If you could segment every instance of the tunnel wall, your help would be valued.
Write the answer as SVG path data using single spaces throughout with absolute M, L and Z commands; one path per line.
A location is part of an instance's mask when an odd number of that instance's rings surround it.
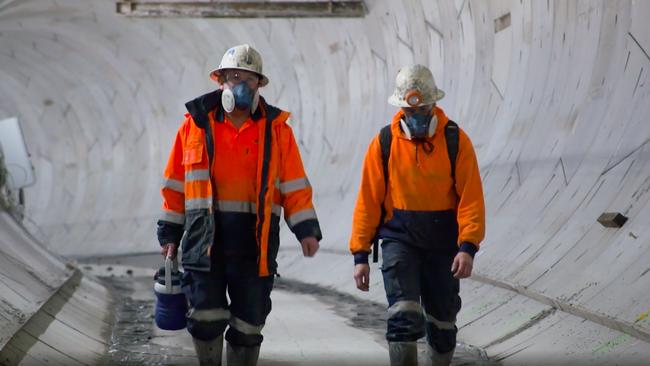
M 0 238 L 0 266 L 2 273 L 0 280 L 0 293 L 2 293 L 2 301 L 0 309 L 0 349 L 4 347 L 11 337 L 24 325 L 26 321 L 40 309 L 41 305 L 53 295 L 56 291 L 73 274 L 60 261 L 27 237 L 22 229 L 10 215 L 0 211 L 0 226 L 2 234 Z
M 386 102 L 399 66 L 414 62 L 429 65 L 446 96 L 439 104 L 471 136 L 479 158 L 487 205 L 487 237 L 476 259 L 475 280 L 463 282 L 464 307 L 458 319 L 463 340 L 486 347 L 490 355 L 516 362 L 557 348 L 556 357 L 580 356 L 605 362 L 613 357 L 639 357 L 647 354 L 650 303 L 649 246 L 650 137 L 648 79 L 650 36 L 644 20 L 650 15 L 650 5 L 639 1 L 368 1 L 369 14 L 363 19 L 301 19 L 283 20 L 133 19 L 116 16 L 111 1 L 0 1 L 0 117 L 19 116 L 37 173 L 38 183 L 27 190 L 26 227 L 53 252 L 66 256 L 109 255 L 152 251 L 156 246 L 154 226 L 160 204 L 158 182 L 176 129 L 182 119 L 184 102 L 214 87 L 206 76 L 228 46 L 248 41 L 261 51 L 271 83 L 263 92 L 269 101 L 293 112 L 292 123 L 316 195 L 315 199 L 325 236 L 318 258 L 303 260 L 291 235 L 284 227 L 280 274 L 358 294 L 351 281 L 352 261 L 346 249 L 362 160 L 369 141 L 395 112 Z M 630 218 L 621 229 L 603 228 L 595 220 L 604 211 L 619 211 Z M 373 265 L 371 298 L 383 302 L 380 274 Z

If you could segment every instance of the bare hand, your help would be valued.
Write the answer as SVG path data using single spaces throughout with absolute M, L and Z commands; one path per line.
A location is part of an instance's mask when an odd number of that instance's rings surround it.
M 319 249 L 319 245 L 318 241 L 315 237 L 311 236 L 310 237 L 306 237 L 301 240 L 300 244 L 301 244 L 304 257 L 313 257 Z
M 472 272 L 473 266 L 473 259 L 468 253 L 464 252 L 459 252 L 455 257 L 451 268 L 451 272 L 453 272 L 455 278 L 460 279 L 466 278 L 470 277 Z
M 355 264 L 354 273 L 354 277 L 356 284 L 357 288 L 362 291 L 369 291 L 369 275 L 370 271 L 369 264 L 365 263 Z
M 161 247 L 161 254 L 165 257 L 170 256 L 172 260 L 176 257 L 178 249 L 176 245 L 173 243 L 169 243 L 164 245 Z

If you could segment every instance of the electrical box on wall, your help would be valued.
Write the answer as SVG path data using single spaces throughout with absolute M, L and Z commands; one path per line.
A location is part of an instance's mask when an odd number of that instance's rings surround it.
M 16 190 L 29 186 L 35 183 L 35 176 L 34 171 L 18 119 L 16 118 L 9 118 L 0 121 L 0 148 L 4 157 L 5 166 L 8 173 L 7 183 L 11 189 Z
M 628 219 L 627 217 L 622 214 L 618 212 L 605 212 L 596 220 L 605 227 L 614 228 L 619 228 L 623 226 Z

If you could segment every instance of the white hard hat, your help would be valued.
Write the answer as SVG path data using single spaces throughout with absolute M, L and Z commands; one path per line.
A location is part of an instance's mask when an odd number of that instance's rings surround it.
M 243 44 L 232 47 L 226 51 L 218 68 L 214 70 L 210 73 L 210 77 L 217 82 L 222 70 L 231 69 L 236 69 L 254 72 L 260 76 L 260 86 L 264 86 L 268 84 L 269 80 L 263 73 L 262 68 L 262 57 L 254 48 L 247 44 Z
M 432 74 L 428 68 L 422 65 L 417 64 L 401 68 L 398 73 L 396 79 L 396 84 L 394 92 L 388 99 L 389 104 L 399 107 L 415 107 L 433 104 L 444 97 L 445 93 L 437 87 Z

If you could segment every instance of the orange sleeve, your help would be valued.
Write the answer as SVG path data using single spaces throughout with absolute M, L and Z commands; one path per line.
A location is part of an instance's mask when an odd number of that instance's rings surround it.
M 162 201 L 162 208 L 157 225 L 157 234 L 159 242 L 162 245 L 169 243 L 179 243 L 183 233 L 183 227 L 185 220 L 185 174 L 184 167 L 182 163 L 183 158 L 182 127 L 177 133 L 175 137 L 163 176 L 161 189 Z
M 184 205 L 184 166 L 182 165 L 183 153 L 182 139 L 179 131 L 176 135 L 170 154 L 166 167 L 164 171 L 161 192 L 163 199 L 163 211 L 170 211 L 179 214 L 183 214 L 185 210 Z M 168 220 L 167 221 L 175 222 L 176 221 Z
M 371 243 L 376 233 L 379 224 L 381 213 L 381 206 L 385 198 L 386 191 L 383 174 L 383 168 L 379 136 L 378 134 L 371 142 L 368 148 L 364 161 L 362 171 L 361 182 L 353 216 L 352 232 L 349 246 L 350 250 L 353 254 L 371 252 Z
M 288 124 L 282 123 L 280 130 L 281 152 L 281 162 L 278 186 L 281 198 L 281 203 L 284 209 L 284 217 L 289 227 L 296 236 L 299 241 L 306 237 L 312 236 L 319 240 L 323 238 L 312 199 L 312 188 L 304 169 L 299 149 L 291 128 Z
M 477 160 L 473 146 L 471 141 L 464 131 L 460 130 L 459 137 L 459 150 L 456 165 L 456 189 L 459 199 L 457 210 L 457 218 L 459 226 L 459 236 L 458 241 L 460 246 L 464 241 L 473 244 L 478 248 L 485 235 L 485 209 L 481 178 Z

